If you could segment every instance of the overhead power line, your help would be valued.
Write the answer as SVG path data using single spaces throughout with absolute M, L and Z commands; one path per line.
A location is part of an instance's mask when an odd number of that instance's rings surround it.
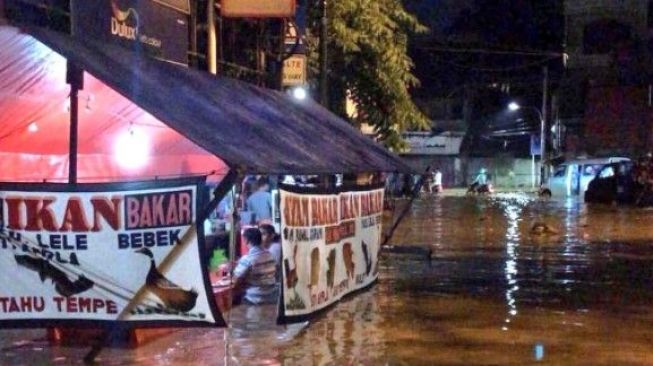
M 467 53 L 488 54 L 511 55 L 541 57 L 549 57 L 553 58 L 558 57 L 562 57 L 566 54 L 559 52 L 536 50 L 495 50 L 483 48 L 462 48 L 438 46 L 418 46 L 417 48 L 422 50 L 431 51 L 451 53 Z
M 514 70 L 525 69 L 544 64 L 557 57 L 548 57 L 547 59 L 522 64 L 503 67 L 498 67 L 494 68 L 473 66 L 471 65 L 466 65 L 446 60 L 434 60 L 435 62 L 444 63 L 451 65 L 458 68 L 465 69 L 469 69 L 484 72 L 505 72 Z

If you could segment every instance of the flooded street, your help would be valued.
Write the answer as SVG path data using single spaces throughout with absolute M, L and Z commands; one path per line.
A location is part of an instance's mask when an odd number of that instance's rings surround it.
M 227 331 L 196 329 L 180 330 L 137 349 L 107 348 L 98 360 L 101 364 L 242 365 L 413 365 L 528 364 L 567 365 L 653 365 L 653 210 L 604 206 L 589 206 L 577 200 L 547 201 L 521 194 L 497 194 L 491 197 L 431 197 L 418 200 L 396 232 L 392 244 L 424 247 L 433 250 L 430 261 L 422 254 L 383 254 L 379 282 L 372 289 L 344 300 L 309 325 L 278 326 L 274 324 L 275 308 L 237 307 L 228 318 L 233 327 Z M 51 346 L 45 339 L 44 330 L 0 331 L 1 365 L 80 363 L 88 348 Z

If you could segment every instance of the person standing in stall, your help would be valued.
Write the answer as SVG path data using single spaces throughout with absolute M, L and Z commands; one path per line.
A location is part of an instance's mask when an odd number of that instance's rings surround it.
M 249 228 L 244 231 L 243 237 L 248 247 L 248 253 L 240 258 L 234 270 L 234 294 L 243 294 L 242 302 L 246 304 L 255 305 L 276 303 L 278 296 L 278 286 L 276 280 L 276 265 L 275 260 L 270 252 L 262 247 L 262 241 L 261 232 L 256 228 Z
M 250 195 L 246 202 L 247 210 L 253 212 L 255 216 L 256 224 L 267 223 L 271 222 L 272 216 L 272 199 L 269 190 L 269 184 L 266 178 L 263 177 L 258 179 L 258 186 L 257 191 Z
M 262 237 L 262 247 L 267 250 L 271 253 L 275 261 L 277 270 L 276 278 L 280 281 L 281 273 L 281 266 L 282 260 L 280 238 L 278 234 L 276 234 L 275 228 L 269 224 L 263 224 L 259 226 Z

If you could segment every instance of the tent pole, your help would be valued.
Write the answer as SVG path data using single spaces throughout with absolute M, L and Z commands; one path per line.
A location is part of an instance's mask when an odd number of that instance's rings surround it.
M 73 184 L 77 183 L 77 162 L 78 140 L 78 96 L 79 90 L 83 88 L 83 70 L 79 69 L 74 63 L 68 61 L 67 66 L 66 82 L 70 84 L 70 109 L 69 107 L 70 119 L 69 146 L 69 174 L 68 179 L 69 183 Z
M 229 269 L 230 287 L 233 288 L 233 274 L 234 266 L 232 265 L 235 261 L 236 256 L 235 256 L 237 237 L 239 234 L 239 230 L 237 231 L 239 214 L 238 213 L 236 193 L 237 191 L 236 186 L 242 186 L 244 178 L 243 174 L 240 173 L 234 176 L 234 182 L 231 186 L 232 194 L 231 198 L 232 200 L 232 204 L 231 225 L 229 239 Z M 225 355 L 224 358 L 224 364 L 229 365 L 230 356 L 229 351 L 231 316 L 233 304 L 233 289 L 229 300 L 232 302 L 226 319 L 225 320 L 227 324 L 223 334 L 224 348 Z
M 239 221 L 238 200 L 236 196 L 237 191 L 236 187 L 242 187 L 244 176 L 242 173 L 239 173 L 235 180 L 233 184 L 232 199 L 232 213 L 231 217 L 232 223 L 231 231 L 229 239 L 229 255 L 230 265 L 235 260 L 236 248 L 237 240 L 239 233 L 236 232 Z
M 69 148 L 69 177 L 68 179 L 69 183 L 73 184 L 77 183 L 77 149 L 78 141 L 77 137 L 78 131 L 78 90 L 75 86 L 71 85 L 70 100 L 70 125 Z
M 233 186 L 237 181 L 238 175 L 234 169 L 230 169 L 228 173 L 218 185 L 215 189 L 213 193 L 213 199 L 209 202 L 207 206 L 204 210 L 201 217 L 198 218 L 202 221 L 207 219 L 212 211 L 216 209 L 220 202 L 227 194 L 231 190 Z
M 430 166 L 428 166 L 423 174 L 418 181 L 414 186 L 410 197 L 408 202 L 398 217 L 393 223 L 388 233 L 385 237 L 379 248 L 382 248 L 386 246 L 394 234 L 395 231 L 406 215 L 409 211 L 415 199 L 418 197 L 425 180 L 426 175 L 430 174 Z

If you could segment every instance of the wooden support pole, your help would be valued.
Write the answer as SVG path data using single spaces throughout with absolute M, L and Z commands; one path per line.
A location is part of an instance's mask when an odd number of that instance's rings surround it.
M 157 268 L 160 273 L 165 274 L 197 233 L 197 225 L 203 224 L 203 222 L 215 208 L 233 185 L 238 175 L 233 168 L 229 172 L 225 177 L 218 185 L 214 191 L 214 197 L 198 216 L 195 225 L 189 228 L 180 239 L 178 244 L 171 250 L 161 262 Z M 124 320 L 131 312 L 135 306 L 139 304 L 146 293 L 146 285 L 144 284 L 119 314 L 116 319 L 117 323 L 105 333 L 101 341 L 92 347 L 88 354 L 83 359 L 86 364 L 94 364 L 97 357 L 112 338 L 122 330 L 126 326 L 119 322 Z

